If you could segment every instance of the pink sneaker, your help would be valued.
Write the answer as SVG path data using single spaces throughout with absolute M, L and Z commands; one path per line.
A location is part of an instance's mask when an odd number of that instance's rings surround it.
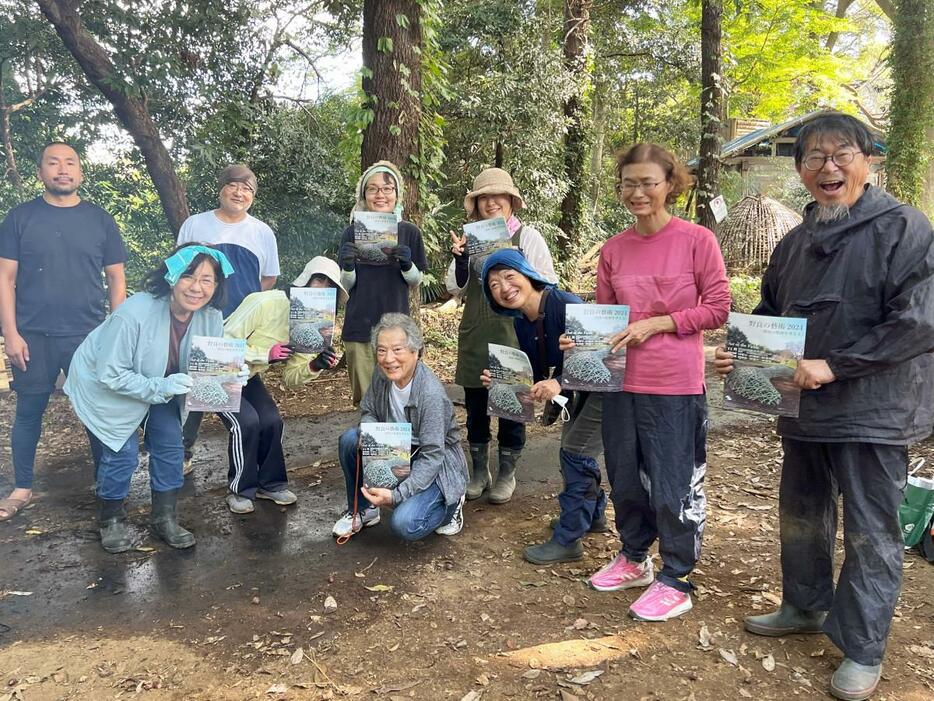
M 632 617 L 638 620 L 649 621 L 664 621 L 681 615 L 692 609 L 692 601 L 689 594 L 675 589 L 657 580 L 630 606 L 629 612 Z
M 617 557 L 593 575 L 589 581 L 591 587 L 599 591 L 615 591 L 630 588 L 646 586 L 652 583 L 654 579 L 654 570 L 651 559 L 647 558 L 642 564 L 631 563 L 621 552 Z

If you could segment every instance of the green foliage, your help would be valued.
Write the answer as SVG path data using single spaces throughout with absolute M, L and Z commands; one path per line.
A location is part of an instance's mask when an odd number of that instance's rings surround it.
M 931 164 L 934 159 L 934 36 L 934 13 L 929 0 L 900 0 L 896 14 L 895 35 L 890 61 L 893 77 L 891 125 L 887 143 L 888 150 L 886 164 L 889 188 L 899 201 L 922 207 L 925 183 L 934 190 L 934 182 L 929 181 Z M 927 211 L 928 216 L 934 216 L 934 211 Z
M 759 303 L 761 296 L 761 277 L 748 275 L 735 275 L 730 278 L 729 282 L 732 301 L 731 307 L 733 311 L 750 314 Z

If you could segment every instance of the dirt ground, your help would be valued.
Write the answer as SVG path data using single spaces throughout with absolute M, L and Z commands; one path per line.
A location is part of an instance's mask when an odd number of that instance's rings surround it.
M 583 561 L 540 569 L 521 560 L 521 547 L 546 538 L 549 518 L 555 514 L 557 430 L 532 430 L 517 497 L 507 506 L 491 506 L 483 499 L 467 504 L 462 534 L 406 546 L 393 540 L 385 526 L 369 529 L 341 548 L 327 535 L 343 499 L 333 448 L 334 423 L 352 423 L 346 383 L 340 375 L 316 383 L 305 393 L 279 393 L 288 421 L 290 478 L 302 501 L 298 509 L 260 508 L 250 517 L 234 517 L 223 508 L 223 436 L 218 424 L 206 423 L 199 469 L 183 497 L 182 512 L 200 540 L 192 552 L 176 552 L 144 537 L 138 550 L 115 557 L 102 552 L 96 542 L 86 452 L 81 430 L 61 396 L 54 399 L 38 461 L 39 499 L 16 520 L 0 525 L 0 701 L 131 698 L 212 700 L 241 699 L 628 699 L 826 699 L 827 680 L 842 656 L 823 635 L 768 639 L 743 632 L 742 616 L 772 608 L 781 597 L 777 537 L 777 487 L 781 448 L 766 419 L 734 413 L 716 420 L 709 439 L 708 518 L 703 557 L 693 577 L 695 609 L 682 618 L 662 624 L 635 623 L 625 613 L 638 592 L 600 593 L 586 587 L 586 577 L 617 552 L 615 534 L 587 536 Z M 877 700 L 919 701 L 934 698 L 934 569 L 914 554 L 906 554 L 903 586 Z M 0 490 L 9 487 L 8 440 L 13 398 L 0 396 Z M 145 524 L 145 475 L 135 487 L 131 522 Z M 934 443 L 926 442 L 912 452 L 934 460 Z M 453 365 L 440 352 L 430 363 L 449 372 Z

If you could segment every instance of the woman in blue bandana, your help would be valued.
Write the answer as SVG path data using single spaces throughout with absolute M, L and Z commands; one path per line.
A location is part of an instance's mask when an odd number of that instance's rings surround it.
M 529 356 L 535 382 L 530 392 L 535 400 L 547 403 L 562 393 L 563 354 L 559 347 L 559 339 L 565 331 L 565 309 L 567 304 L 582 304 L 579 297 L 558 288 L 534 268 L 522 253 L 513 249 L 502 249 L 491 254 L 484 262 L 480 278 L 486 300 L 495 314 L 512 318 L 519 348 Z M 531 563 L 542 565 L 579 560 L 583 557 L 582 537 L 587 533 L 607 532 L 604 511 L 607 499 L 601 485 L 601 474 L 597 459 L 603 451 L 601 427 L 602 397 L 600 393 L 566 392 L 566 420 L 563 424 L 559 459 L 564 488 L 558 497 L 560 516 L 552 521 L 553 535 L 548 541 L 525 548 L 522 556 Z M 489 370 L 484 370 L 479 380 L 487 387 L 490 381 Z
M 138 465 L 138 428 L 143 424 L 152 493 L 151 530 L 174 548 L 190 548 L 196 541 L 191 533 L 178 525 L 176 517 L 177 494 L 183 482 L 183 452 L 179 398 L 190 390 L 193 381 L 187 374 L 190 342 L 193 335 L 223 337 L 222 311 L 225 298 L 225 280 L 234 270 L 223 253 L 207 246 L 191 244 L 180 247 L 145 278 L 142 291 L 132 296 L 86 338 L 76 351 L 64 389 L 76 413 L 101 448 L 96 487 L 102 545 L 110 553 L 124 552 L 133 546 L 127 525 L 124 505 L 132 476 Z

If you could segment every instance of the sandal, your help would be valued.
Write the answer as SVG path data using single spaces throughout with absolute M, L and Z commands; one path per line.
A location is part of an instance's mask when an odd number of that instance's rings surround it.
M 7 498 L 0 500 L 0 522 L 7 521 L 13 518 L 21 510 L 30 504 L 32 498 L 31 496 L 25 499 L 21 499 Z

